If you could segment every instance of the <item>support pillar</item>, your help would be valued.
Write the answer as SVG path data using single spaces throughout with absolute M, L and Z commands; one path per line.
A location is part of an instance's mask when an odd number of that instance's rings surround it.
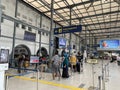
M 51 0 L 51 20 L 50 33 L 49 46 L 49 58 L 51 59 L 53 54 L 54 46 L 53 47 L 54 43 L 54 37 L 53 32 L 54 34 L 53 27 L 53 17 L 54 7 L 53 3 L 54 5 L 54 0 Z
M 81 46 L 80 39 L 80 31 L 79 33 L 79 52 L 81 50 Z M 79 23 L 81 26 L 82 24 L 82 20 L 80 18 Z
M 69 37 L 70 35 L 69 40 L 69 48 L 70 46 L 69 51 L 69 56 L 71 53 L 71 48 L 72 48 L 71 44 L 72 34 L 70 32 Z M 72 8 L 70 8 L 70 20 L 69 24 L 71 27 L 71 20 L 72 16 L 71 18 L 72 14 L 71 16 Z
M 10 62 L 12 66 L 12 62 L 14 58 L 14 53 L 15 43 L 16 31 L 16 23 L 14 21 L 14 26 L 13 37 L 12 48 L 11 59 Z M 17 17 L 18 5 L 18 0 L 16 0 L 15 11 L 15 19 Z
M 87 52 L 87 35 L 86 37 L 87 31 L 87 27 L 85 25 L 85 49 Z
M 2 13 L 2 9 L 1 0 L 0 1 L 0 37 L 1 35 L 1 23 Z
M 41 31 L 39 31 L 39 56 L 41 52 Z M 42 15 L 40 15 L 40 29 L 42 26 Z

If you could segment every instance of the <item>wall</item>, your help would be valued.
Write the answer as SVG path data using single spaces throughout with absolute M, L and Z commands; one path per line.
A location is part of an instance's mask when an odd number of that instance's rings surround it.
M 17 19 L 18 19 L 24 22 L 39 28 L 41 28 L 48 31 L 50 31 L 50 21 L 47 17 L 43 16 L 42 17 L 42 22 L 39 21 L 41 21 L 40 16 L 41 18 L 41 14 L 35 11 L 31 8 L 28 6 L 27 6 L 20 2 L 18 2 Z M 29 26 L 25 26 L 25 28 L 23 28 L 21 27 L 25 24 L 16 23 L 19 25 L 16 28 L 16 35 L 15 46 L 22 44 L 27 45 L 25 46 L 29 47 L 32 54 L 36 54 L 36 53 L 39 48 L 39 36 L 38 31 L 32 28 L 27 27 Z M 4 20 L 2 23 L 2 24 L 1 28 L 2 26 L 1 34 L 5 37 L 2 37 L 0 38 L 0 42 L 1 42 L 0 45 L 1 46 L 9 47 L 10 49 L 10 54 L 12 51 L 12 46 L 13 38 L 12 40 L 14 28 L 14 23 L 11 21 L 9 21 L 5 19 Z M 12 17 L 15 17 L 15 8 L 16 0 L 2 0 L 2 9 L 3 13 Z M 45 33 L 46 32 L 41 32 L 41 46 L 46 48 L 49 54 L 49 34 Z M 35 42 L 28 41 L 24 40 L 24 33 L 25 31 L 32 32 L 30 33 L 34 33 L 36 34 L 36 38 Z M 79 42 L 78 44 L 79 40 L 78 37 L 73 34 L 72 35 L 72 41 L 71 43 L 73 48 L 74 43 L 76 45 L 76 49 L 78 52 L 79 48 Z M 64 34 L 66 35 L 58 35 L 64 37 L 67 39 L 67 45 L 69 45 L 69 34 Z M 53 25 L 53 28 L 58 27 L 60 27 L 60 25 L 56 24 L 55 22 Z M 10 38 L 6 38 L 6 36 L 8 37 Z M 41 27 L 40 26 L 41 24 Z
M 40 25 L 41 23 L 41 28 L 45 30 L 50 31 L 50 21 L 47 17 L 43 16 L 42 17 L 42 22 L 40 23 L 40 16 L 41 17 L 40 13 L 39 13 L 35 11 L 29 7 L 20 2 L 18 2 L 17 18 L 22 21 L 29 24 L 40 28 Z M 32 28 L 31 27 L 30 31 L 28 26 L 25 26 L 24 30 L 22 27 L 22 24 L 18 23 L 18 26 L 16 28 L 16 37 L 17 39 L 15 41 L 15 46 L 20 45 L 18 44 L 23 44 L 30 48 L 32 54 L 36 54 L 36 53 L 39 48 L 39 36 L 38 31 Z M 12 40 L 14 28 L 14 23 L 11 21 L 4 19 L 1 25 L 2 30 L 1 31 L 1 35 L 4 36 L 0 38 L 0 43 L 1 41 L 0 46 L 2 46 L 9 47 L 10 49 L 10 54 L 12 51 L 12 46 L 13 38 Z M 2 0 L 2 9 L 3 13 L 12 17 L 16 16 L 15 15 L 15 6 L 16 0 Z M 41 32 L 41 40 L 42 44 L 41 46 L 46 48 L 48 51 L 49 53 L 49 34 Z M 36 38 L 35 42 L 32 42 L 24 40 L 24 33 L 25 31 L 32 32 L 30 33 L 34 33 L 36 34 Z M 6 38 L 6 36 L 8 37 L 10 38 Z M 58 24 L 57 26 L 59 26 Z

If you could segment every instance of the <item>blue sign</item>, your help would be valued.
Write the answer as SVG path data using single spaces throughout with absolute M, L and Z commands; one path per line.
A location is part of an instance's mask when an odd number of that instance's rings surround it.
M 54 34 L 61 34 L 68 33 L 81 32 L 82 30 L 82 25 L 77 26 L 75 25 L 73 26 L 68 26 L 59 28 L 55 28 L 54 30 Z

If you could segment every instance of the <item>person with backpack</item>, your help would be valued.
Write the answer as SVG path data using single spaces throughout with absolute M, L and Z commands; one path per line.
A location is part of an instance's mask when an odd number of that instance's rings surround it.
M 52 60 L 52 71 L 53 81 L 57 75 L 59 77 L 59 81 L 61 76 L 60 69 L 60 65 L 61 61 L 59 55 L 58 56 L 58 51 L 56 50 L 54 57 L 53 55 L 51 62 Z

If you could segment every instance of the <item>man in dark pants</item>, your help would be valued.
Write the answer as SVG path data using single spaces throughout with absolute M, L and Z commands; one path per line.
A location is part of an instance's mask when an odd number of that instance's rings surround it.
M 25 57 L 25 55 L 24 54 L 20 54 L 18 58 L 18 73 L 22 73 L 21 72 L 20 68 L 22 67 Z
M 77 67 L 77 71 L 80 73 L 81 72 L 81 68 L 83 68 L 83 56 L 82 53 L 81 55 L 79 51 L 77 57 L 78 61 L 76 67 Z

